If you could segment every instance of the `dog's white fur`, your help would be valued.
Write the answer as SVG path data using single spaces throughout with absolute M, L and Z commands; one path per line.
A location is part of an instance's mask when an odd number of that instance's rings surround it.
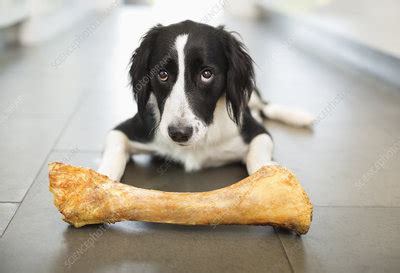
M 215 109 L 213 123 L 207 126 L 199 119 L 195 115 L 191 110 L 184 91 L 184 49 L 187 39 L 187 35 L 181 35 L 176 38 L 175 45 L 178 55 L 179 71 L 178 78 L 165 104 L 162 117 L 159 113 L 155 97 L 151 95 L 149 102 L 155 110 L 156 117 L 160 122 L 158 129 L 156 129 L 153 141 L 145 143 L 130 141 L 126 135 L 120 131 L 112 130 L 107 136 L 103 158 L 98 171 L 114 180 L 119 181 L 123 175 L 126 164 L 131 155 L 143 153 L 160 155 L 181 162 L 187 171 L 192 171 L 207 167 L 215 167 L 236 161 L 241 161 L 245 163 L 249 174 L 255 173 L 261 166 L 276 164 L 272 161 L 273 143 L 269 135 L 261 134 L 252 139 L 248 144 L 244 142 L 238 127 L 229 117 L 224 96 L 219 100 Z M 313 121 L 312 116 L 301 111 L 281 106 L 263 103 L 254 92 L 249 102 L 249 106 L 254 116 L 261 121 L 260 111 L 269 118 L 279 120 L 286 123 L 298 126 L 309 126 Z M 198 127 L 187 146 L 180 146 L 169 138 L 167 129 L 169 124 L 177 120 Z

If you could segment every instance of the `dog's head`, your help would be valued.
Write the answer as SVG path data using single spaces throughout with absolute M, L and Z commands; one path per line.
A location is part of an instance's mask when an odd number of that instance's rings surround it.
M 219 99 L 225 98 L 228 113 L 232 120 L 240 125 L 241 115 L 247 103 L 254 86 L 254 77 L 252 60 L 245 50 L 243 44 L 221 26 L 217 28 L 190 21 L 185 21 L 177 24 L 166 26 L 157 25 L 148 31 L 143 38 L 140 45 L 133 54 L 131 61 L 130 76 L 134 94 L 138 105 L 138 113 L 142 117 L 148 113 L 149 107 L 153 107 L 157 113 L 160 131 L 161 135 L 180 145 L 185 146 L 194 144 L 206 136 L 208 127 L 213 121 L 214 112 Z

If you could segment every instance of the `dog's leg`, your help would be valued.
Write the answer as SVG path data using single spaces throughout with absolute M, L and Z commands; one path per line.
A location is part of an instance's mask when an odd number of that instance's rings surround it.
M 129 159 L 130 155 L 129 141 L 126 135 L 120 131 L 116 130 L 112 130 L 107 134 L 105 149 L 103 154 L 102 161 L 98 170 L 99 173 L 106 175 L 110 178 L 116 181 L 120 181 L 125 169 L 126 164 Z
M 249 145 L 249 149 L 245 161 L 248 173 L 250 175 L 257 171 L 260 167 L 267 165 L 277 165 L 272 159 L 273 147 L 273 142 L 270 136 L 267 133 L 258 135 L 252 139 Z
M 290 107 L 281 105 L 268 103 L 262 100 L 259 91 L 255 90 L 252 94 L 248 105 L 251 111 L 253 116 L 257 121 L 261 122 L 260 111 L 267 119 L 277 120 L 293 126 L 302 127 L 311 126 L 315 120 L 314 116 L 303 110 L 294 107 Z
M 313 116 L 307 112 L 297 108 L 279 105 L 277 104 L 265 104 L 262 108 L 262 112 L 267 118 L 280 121 L 293 126 L 302 127 L 311 126 L 315 120 Z

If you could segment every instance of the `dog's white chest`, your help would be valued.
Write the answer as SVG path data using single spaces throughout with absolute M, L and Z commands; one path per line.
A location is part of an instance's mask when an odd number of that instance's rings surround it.
M 204 145 L 191 147 L 182 147 L 172 143 L 154 142 L 154 152 L 167 158 L 170 158 L 183 164 L 186 171 L 191 171 L 198 170 L 205 167 L 217 167 L 231 162 L 238 161 L 243 159 L 248 150 L 248 145 L 244 143 L 240 135 L 239 135 L 217 142 Z

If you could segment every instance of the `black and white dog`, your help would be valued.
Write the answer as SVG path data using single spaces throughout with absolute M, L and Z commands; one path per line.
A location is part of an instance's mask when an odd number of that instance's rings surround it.
M 245 162 L 249 175 L 264 165 L 276 164 L 272 161 L 273 142 L 263 123 L 263 119 L 267 118 L 279 120 L 297 126 L 310 126 L 313 121 L 313 117 L 305 112 L 263 102 L 255 87 L 252 59 L 245 50 L 244 45 L 222 27 L 215 27 L 190 21 L 185 21 L 180 23 L 167 26 L 158 25 L 149 30 L 132 56 L 130 72 L 131 82 L 138 109 L 138 113 L 118 126 L 108 134 L 105 149 L 99 171 L 113 179 L 119 181 L 124 172 L 125 166 L 131 155 L 143 153 L 156 154 L 181 163 L 188 172 L 207 167 L 214 167 L 237 161 Z

